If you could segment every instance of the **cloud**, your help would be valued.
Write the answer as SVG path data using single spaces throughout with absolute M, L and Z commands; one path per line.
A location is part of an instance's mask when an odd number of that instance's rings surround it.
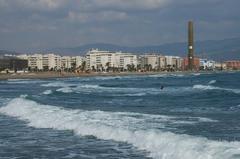
M 127 13 L 123 12 L 115 11 L 102 11 L 93 13 L 89 12 L 85 13 L 74 12 L 70 11 L 68 14 L 68 19 L 72 21 L 73 22 L 87 23 L 90 22 L 110 22 L 122 20 L 126 20 L 128 17 Z
M 13 8 L 22 7 L 28 9 L 42 9 L 40 10 L 54 9 L 58 8 L 62 6 L 68 2 L 68 0 L 0 0 L 1 7 L 6 7 Z
M 186 34 L 186 25 L 188 20 L 194 20 L 197 40 L 214 39 L 219 39 L 236 36 L 240 36 L 239 29 L 240 25 L 239 10 L 240 1 L 238 0 L 182 0 L 0 0 L 0 48 L 13 47 L 25 49 L 31 46 L 53 47 L 66 46 L 71 46 L 97 42 L 114 43 L 121 45 L 138 45 L 159 44 L 172 42 L 185 41 Z M 30 43 L 36 43 L 39 45 L 33 45 Z
M 92 4 L 99 8 L 112 8 L 126 10 L 132 9 L 141 10 L 148 10 L 155 9 L 163 7 L 171 1 L 173 0 L 90 0 Z

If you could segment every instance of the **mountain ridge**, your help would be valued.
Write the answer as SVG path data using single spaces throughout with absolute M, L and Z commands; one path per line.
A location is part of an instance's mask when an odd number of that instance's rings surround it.
M 71 56 L 81 55 L 81 56 L 85 55 L 88 50 L 93 48 L 101 50 L 116 51 L 129 52 L 134 53 L 139 55 L 142 54 L 148 54 L 153 53 L 158 54 L 178 56 L 185 57 L 187 56 L 187 42 L 180 42 L 176 43 L 170 43 L 159 45 L 150 45 L 135 47 L 116 45 L 117 44 L 102 43 L 88 44 L 76 47 L 63 48 L 41 49 L 43 51 L 37 51 L 40 52 L 47 53 L 51 52 L 62 55 L 73 55 Z M 219 40 L 213 40 L 197 41 L 195 44 L 195 48 L 196 56 L 202 58 L 206 58 L 220 61 L 227 60 L 240 59 L 240 37 L 234 38 Z M 15 51 L 10 51 L 0 50 L 0 54 L 6 53 L 9 54 L 20 54 Z
M 93 48 L 97 48 L 100 50 L 117 51 L 128 52 L 137 53 L 135 54 L 153 53 L 167 55 L 172 55 L 184 57 L 187 56 L 187 42 L 180 42 L 176 43 L 171 43 L 159 45 L 153 45 L 134 47 L 124 46 L 112 44 L 104 43 L 99 43 L 83 45 L 78 47 L 66 48 L 58 48 L 47 50 L 49 51 L 56 52 L 61 54 L 66 53 L 73 55 L 84 55 L 89 49 Z M 215 40 L 197 41 L 195 44 L 195 51 L 197 56 L 203 58 L 207 58 L 217 60 L 223 60 L 240 59 L 240 36 L 239 38 L 235 38 L 219 40 Z

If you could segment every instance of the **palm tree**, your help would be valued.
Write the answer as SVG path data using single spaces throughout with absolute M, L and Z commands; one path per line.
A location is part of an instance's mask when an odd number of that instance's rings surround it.
M 131 72 L 133 72 L 135 69 L 135 65 L 133 64 L 128 64 L 127 66 L 127 70 Z
M 107 68 L 106 69 L 107 72 L 109 72 L 110 64 L 110 62 L 107 62 L 106 65 Z
M 83 61 L 81 65 L 81 71 L 83 72 L 86 68 L 86 61 Z
M 92 71 L 96 71 L 95 66 L 92 66 Z

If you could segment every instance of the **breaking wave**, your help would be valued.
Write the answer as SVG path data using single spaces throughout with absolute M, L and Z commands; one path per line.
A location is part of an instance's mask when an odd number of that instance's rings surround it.
M 67 87 L 62 87 L 64 88 L 60 88 L 56 90 L 57 92 L 68 93 L 72 93 L 73 92 L 73 88 Z
M 112 96 L 144 96 L 148 94 L 152 95 L 167 94 L 172 95 L 176 95 L 180 93 L 188 93 L 192 91 L 192 88 L 190 87 L 166 87 L 162 90 L 159 86 L 159 88 L 156 87 L 152 88 L 147 88 L 127 87 L 122 87 L 118 86 L 112 87 L 108 85 L 104 85 L 86 84 L 77 84 L 79 85 L 69 87 L 66 85 L 62 85 L 64 86 L 60 88 L 56 90 L 56 91 L 64 93 L 93 93 L 91 92 L 97 93 L 101 93 L 106 92 L 105 94 Z
M 200 73 L 195 73 L 191 75 L 197 76 L 200 76 L 202 74 Z
M 194 85 L 193 87 L 194 89 L 205 90 L 219 90 L 226 91 L 238 94 L 240 94 L 240 90 L 239 89 L 235 89 L 225 88 L 217 87 L 209 85 Z
M 42 83 L 45 81 L 34 79 L 36 80 L 32 79 L 8 79 L 7 82 L 9 84 L 27 84 L 31 83 L 32 84 L 38 83 Z
M 161 78 L 162 76 L 162 78 L 171 77 L 183 77 L 186 75 L 182 74 L 153 74 L 155 75 L 150 75 L 147 77 L 154 77 L 159 78 L 157 77 Z
M 48 95 L 54 93 L 51 91 L 53 90 L 47 90 L 45 91 L 41 94 Z
M 40 85 L 43 87 L 51 87 L 56 88 L 57 93 L 58 92 L 65 93 L 93 93 L 91 92 L 98 93 L 106 92 L 111 96 L 136 96 L 155 95 L 164 94 L 175 95 L 184 93 L 188 93 L 193 91 L 192 87 L 181 87 L 183 86 L 178 87 L 174 87 L 170 86 L 163 89 L 160 88 L 160 86 L 156 87 L 141 88 L 137 87 L 128 87 L 127 85 L 121 84 L 91 84 L 77 83 L 57 82 L 51 82 L 49 83 Z
M 117 76 L 97 76 L 99 77 L 94 77 L 94 79 L 101 80 L 112 80 L 124 78 L 125 77 Z
M 67 87 L 74 86 L 74 84 L 70 84 L 62 82 L 50 82 L 52 83 L 43 84 L 40 86 L 47 87 Z
M 90 111 L 66 109 L 54 106 L 37 104 L 36 102 L 21 98 L 15 98 L 9 102 L 6 106 L 0 108 L 0 112 L 27 122 L 29 126 L 37 128 L 52 128 L 58 130 L 72 130 L 77 135 L 85 136 L 91 135 L 104 140 L 113 140 L 119 142 L 125 142 L 131 144 L 141 150 L 145 150 L 149 152 L 149 156 L 158 159 L 190 159 L 194 158 L 201 159 L 235 159 L 239 157 L 240 153 L 240 142 L 214 141 L 201 137 L 196 137 L 188 135 L 181 135 L 162 131 L 156 128 L 164 127 L 165 121 L 176 121 L 175 117 L 164 116 L 160 115 L 151 115 L 136 113 L 118 113 L 98 111 Z M 149 123 L 150 118 L 154 123 Z M 146 128 L 146 126 L 151 126 L 151 128 Z
M 212 85 L 210 84 L 214 84 L 218 81 L 214 80 L 212 80 L 207 84 Z

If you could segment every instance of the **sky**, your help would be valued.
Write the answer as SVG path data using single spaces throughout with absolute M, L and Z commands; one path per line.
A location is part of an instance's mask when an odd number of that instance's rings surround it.
M 96 43 L 107 43 L 125 46 L 134 46 L 157 45 L 168 43 L 181 42 L 186 41 L 187 35 L 187 22 L 193 19 L 195 27 L 195 36 L 197 41 L 208 40 L 219 40 L 229 38 L 240 37 L 240 12 L 239 8 L 240 4 L 240 0 L 0 0 L 0 50 L 3 49 L 18 51 L 25 51 L 41 49 L 72 47 Z

